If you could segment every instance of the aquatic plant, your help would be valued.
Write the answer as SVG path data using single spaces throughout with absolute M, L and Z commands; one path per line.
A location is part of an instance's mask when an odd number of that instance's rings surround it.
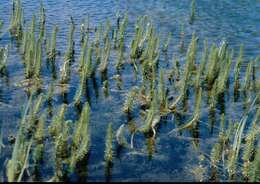
M 45 126 L 46 116 L 44 113 L 40 118 L 38 122 L 34 137 L 35 142 L 36 146 L 34 149 L 33 154 L 33 159 L 35 163 L 37 163 L 41 160 L 43 159 L 44 146 L 45 130 Z
M 87 78 L 90 78 L 93 73 L 93 69 L 94 71 L 95 69 L 93 66 L 92 56 L 93 54 L 94 43 L 93 42 L 90 44 L 90 48 L 89 46 L 87 56 L 87 61 L 84 67 L 85 67 L 84 71 L 86 74 Z
M 241 46 L 239 55 L 233 69 L 233 57 L 235 52 L 231 49 L 226 41 L 222 41 L 220 45 L 213 44 L 209 50 L 208 41 L 204 40 L 203 52 L 199 55 L 201 47 L 197 34 L 193 33 L 186 53 L 174 53 L 172 63 L 168 62 L 167 54 L 172 36 L 170 32 L 162 44 L 157 29 L 147 16 L 138 17 L 133 34 L 127 34 L 128 14 L 123 17 L 117 14 L 114 24 L 107 18 L 105 25 L 100 22 L 98 26 L 93 29 L 89 27 L 89 18 L 81 21 L 80 32 L 80 55 L 76 64 L 79 76 L 79 84 L 74 97 L 71 102 L 71 93 L 63 93 L 64 103 L 59 108 L 54 118 L 52 114 L 60 100 L 55 98 L 56 85 L 63 87 L 68 87 L 70 78 L 74 80 L 74 66 L 72 62 L 74 58 L 74 34 L 76 30 L 76 22 L 71 18 L 68 36 L 68 45 L 61 68 L 59 85 L 54 76 L 56 63 L 58 26 L 54 26 L 50 38 L 45 33 L 45 25 L 46 17 L 44 8 L 41 3 L 39 18 L 33 15 L 30 26 L 23 23 L 23 15 L 20 0 L 14 0 L 14 5 L 11 35 L 20 39 L 17 43 L 18 50 L 21 55 L 24 66 L 25 79 L 21 85 L 34 94 L 34 84 L 40 83 L 45 67 L 43 60 L 47 56 L 47 71 L 51 70 L 54 80 L 47 80 L 48 90 L 43 86 L 42 90 L 46 95 L 39 95 L 35 102 L 31 96 L 22 118 L 17 136 L 9 139 L 10 143 L 14 145 L 13 153 L 6 167 L 8 181 L 34 180 L 37 173 L 30 174 L 33 165 L 35 173 L 37 169 L 46 168 L 43 162 L 43 152 L 47 157 L 52 156 L 53 161 L 48 168 L 52 166 L 54 177 L 49 181 L 61 181 L 75 177 L 81 169 L 83 162 L 85 167 L 91 149 L 90 118 L 90 105 L 92 93 L 96 93 L 95 100 L 99 97 L 99 86 L 103 89 L 105 98 L 103 102 L 114 100 L 115 95 L 122 93 L 126 94 L 122 106 L 118 108 L 127 114 L 127 122 L 120 125 L 114 135 L 112 123 L 109 123 L 106 132 L 104 157 L 106 169 L 110 171 L 114 157 L 113 140 L 117 141 L 118 155 L 121 147 L 133 149 L 128 154 L 143 154 L 143 148 L 138 151 L 140 144 L 134 149 L 134 134 L 139 133 L 143 134 L 138 138 L 138 142 L 145 140 L 150 160 L 156 151 L 157 138 L 163 134 L 164 122 L 173 121 L 176 127 L 170 134 L 175 131 L 184 131 L 188 130 L 192 137 L 186 137 L 186 133 L 179 132 L 178 138 L 190 140 L 197 146 L 199 141 L 204 142 L 200 137 L 200 125 L 210 126 L 210 135 L 217 135 L 215 142 L 208 157 L 213 171 L 220 172 L 220 179 L 226 179 L 226 173 L 231 181 L 237 175 L 247 181 L 259 181 L 259 115 L 259 100 L 260 80 L 258 79 L 259 57 L 248 63 L 245 75 L 241 69 L 243 58 L 243 47 Z M 230 118 L 229 109 L 224 108 L 240 108 L 236 103 L 229 107 L 230 103 L 229 85 L 233 87 L 235 93 L 243 90 L 245 95 L 242 101 L 245 113 L 239 123 Z M 0 48 L 0 74 L 6 69 L 8 51 L 11 47 Z M 135 80 L 122 86 L 122 79 L 129 74 L 128 61 L 132 70 Z M 184 25 L 183 23 L 179 34 L 181 52 L 185 51 L 184 42 Z M 193 0 L 191 5 L 190 24 L 194 22 L 196 14 L 195 0 Z M 66 120 L 65 116 L 67 107 L 77 106 L 74 110 L 68 112 L 68 117 L 80 116 L 77 120 Z M 203 124 L 204 115 L 204 111 L 209 112 L 209 124 Z M 110 70 L 110 64 L 115 64 L 117 70 L 121 70 L 125 66 L 125 72 Z M 42 107 L 47 108 L 48 117 L 44 111 L 40 117 Z M 108 98 L 109 86 L 113 94 L 112 98 Z M 240 90 L 240 79 L 245 79 Z M 214 121 L 218 121 L 220 116 L 220 124 L 215 126 Z M 1 132 L 0 137 L 0 153 L 2 146 Z M 51 118 L 47 133 L 46 127 Z M 48 103 L 43 106 L 46 97 Z M 165 58 L 160 58 L 163 51 Z M 101 73 L 95 77 L 97 70 Z M 259 96 L 252 100 L 254 94 Z M 200 161 L 198 170 L 202 169 Z M 13 88 L 2 88 L 8 91 Z M 188 112 L 192 107 L 194 112 Z M 139 120 L 142 124 L 135 124 Z M 131 144 L 127 143 L 131 137 Z M 251 118 L 254 112 L 256 117 Z M 41 48 L 46 44 L 46 49 Z M 169 82 L 164 76 L 168 76 Z M 203 118 L 200 117 L 203 110 Z M 160 135 L 156 134 L 160 129 Z M 26 176 L 26 172 L 31 175 Z
M 193 24 L 194 20 L 195 20 L 195 16 L 196 8 L 195 0 L 192 0 L 191 5 L 191 11 L 189 19 L 189 23 L 192 24 Z
M 54 137 L 58 136 L 59 133 L 62 128 L 63 124 L 65 121 L 65 119 L 64 118 L 67 105 L 66 104 L 62 104 L 62 106 L 61 106 L 58 114 L 54 117 L 53 118 L 51 123 L 48 128 L 49 133 Z
M 202 99 L 202 89 L 201 87 L 196 95 L 195 109 L 194 112 L 192 119 L 190 120 L 186 123 L 177 129 L 180 130 L 178 131 L 185 129 L 190 129 L 194 128 L 197 124 L 199 120 L 200 116 L 201 107 Z M 172 130 L 170 133 L 173 132 Z
M 259 182 L 260 180 L 260 171 L 259 173 L 260 169 L 260 151 L 259 146 L 257 150 L 256 150 L 254 162 L 253 160 L 252 162 L 249 167 L 250 167 L 249 170 L 249 181 L 252 182 Z
M 95 29 L 95 37 L 94 39 L 95 47 L 99 48 L 98 47 L 100 46 L 100 42 L 102 34 L 102 28 L 103 30 L 102 23 L 99 23 L 98 27 Z
M 67 170 L 63 169 L 63 165 L 67 164 L 66 158 L 68 158 L 69 154 L 68 155 L 69 148 L 69 144 L 68 144 L 70 132 L 70 124 L 73 123 L 69 120 L 64 122 L 57 136 L 55 137 L 54 142 L 54 149 L 55 167 L 55 176 L 56 181 L 61 181 L 63 178 Z
M 0 48 L 0 73 L 2 73 L 6 70 L 6 66 L 8 55 L 8 47 L 4 47 L 6 48 Z
M 28 79 L 33 77 L 34 73 L 34 66 L 36 53 L 37 49 L 35 49 L 36 47 L 35 39 L 36 41 L 35 34 L 35 29 L 36 19 L 35 15 L 34 15 L 31 22 L 30 32 L 28 34 L 30 35 L 26 38 L 29 40 L 25 41 L 29 43 L 27 45 L 26 43 L 25 54 L 25 78 Z
M 114 154 L 113 151 L 113 136 L 112 123 L 109 123 L 107 129 L 105 141 L 105 153 L 104 158 L 107 164 L 112 163 Z
M 118 129 L 116 132 L 116 139 L 119 145 L 124 147 L 128 147 L 129 146 L 127 141 L 124 135 L 125 125 L 126 124 L 122 124 Z
M 172 35 L 171 31 L 170 33 L 169 31 L 167 38 L 167 39 L 163 46 L 162 50 L 163 52 L 167 52 L 169 45 Z
M 87 74 L 85 70 L 86 70 L 86 67 L 84 67 L 84 71 L 83 69 L 82 74 L 80 80 L 80 84 L 76 92 L 74 99 L 74 103 L 76 106 L 80 106 L 81 102 L 82 95 L 84 91 L 86 88 L 86 86 Z
M 88 34 L 87 34 L 84 39 L 83 44 L 81 48 L 79 63 L 79 69 L 77 70 L 82 71 L 83 68 L 85 64 L 86 50 L 88 42 L 89 36 Z
M 109 38 L 109 34 L 111 29 L 111 24 L 109 19 L 106 20 L 106 25 L 105 30 L 103 34 L 103 40 L 105 44 Z
M 138 89 L 137 87 L 133 87 L 127 95 L 126 99 L 123 106 L 123 112 L 128 113 L 129 113 L 133 110 L 133 106 L 136 98 L 138 94 Z
M 2 155 L 2 148 L 5 148 L 5 145 L 3 143 L 3 129 L 1 124 L 0 129 L 0 155 Z
M 231 52 L 227 58 L 225 62 L 224 61 L 221 67 L 222 69 L 220 70 L 220 74 L 218 75 L 217 82 L 217 94 L 221 94 L 224 93 L 224 92 L 226 88 L 227 82 L 229 78 L 230 72 L 232 61 L 233 56 L 233 52 Z
M 244 83 L 243 87 L 243 91 L 246 91 L 250 89 L 250 85 L 252 80 L 251 81 L 252 69 L 252 62 L 254 61 L 252 61 L 248 63 L 247 68 L 245 75 Z
M 166 90 L 164 76 L 164 70 L 162 69 L 161 68 L 160 73 L 158 85 L 158 92 L 160 107 L 162 110 L 165 109 L 169 108 L 168 107 L 168 104 Z
M 68 46 L 67 50 L 65 54 L 64 61 L 63 65 L 61 69 L 61 78 L 60 83 L 63 84 L 67 84 L 70 79 L 70 65 L 73 59 L 74 53 L 74 44 L 73 37 L 75 29 L 75 24 L 72 17 L 70 17 L 70 25 L 68 39 Z
M 105 42 L 105 46 L 102 53 L 101 63 L 100 64 L 99 69 L 101 73 L 105 73 L 107 71 L 109 56 L 110 56 L 111 46 L 110 40 L 107 38 Z
M 134 61 L 134 59 L 138 59 L 141 56 L 144 49 L 144 44 L 147 38 L 148 34 L 148 29 L 149 23 L 146 23 L 147 19 L 147 17 L 139 17 L 135 26 L 135 36 L 131 42 L 131 47 L 130 56 Z M 144 28 L 146 28 L 146 32 L 145 30 Z M 134 62 L 133 60 L 132 62 Z
M 0 19 L 0 30 L 1 30 L 4 24 L 3 20 Z
M 253 162 L 253 160 L 257 159 L 255 154 L 255 157 L 254 155 L 254 153 L 256 148 L 255 146 L 258 138 L 260 134 L 260 131 L 259 126 L 257 122 L 259 121 L 260 117 L 260 108 L 258 108 L 254 118 L 252 122 L 251 128 L 246 136 L 246 140 L 244 149 L 243 150 L 243 154 L 242 158 L 244 163 L 243 164 L 243 176 L 247 179 L 249 179 L 250 169 L 250 167 Z M 255 158 L 253 159 L 252 159 L 253 157 Z
M 47 58 L 52 61 L 54 61 L 57 53 L 56 48 L 56 39 L 58 30 L 58 26 L 55 26 L 53 29 L 52 33 L 51 44 L 49 42 L 47 49 L 46 48 L 47 52 Z
M 70 167 L 73 168 L 76 166 L 74 165 L 84 159 L 87 155 L 89 151 L 90 147 L 90 129 L 89 125 L 90 117 L 90 107 L 88 103 L 86 103 L 81 113 L 79 121 L 76 123 L 76 127 L 73 134 L 72 143 L 71 156 L 70 163 Z
M 144 133 L 147 133 L 152 130 L 153 132 L 153 134 L 154 138 L 156 134 L 155 127 L 160 121 L 160 116 L 158 110 L 159 112 L 158 104 L 157 91 L 155 90 L 153 94 L 151 105 L 149 109 L 147 111 L 145 120 L 144 125 L 138 130 Z
M 254 106 L 254 105 L 259 97 L 259 93 L 254 99 L 251 104 L 246 110 L 245 114 L 244 115 L 240 121 L 237 129 L 235 133 L 235 137 L 233 143 L 231 152 L 229 156 L 228 163 L 228 169 L 229 177 L 231 180 L 236 172 L 237 162 L 239 155 L 242 139 L 242 137 L 245 127 L 247 120 L 249 116 L 249 112 L 251 111 Z
M 182 22 L 180 30 L 180 38 L 179 49 L 181 53 L 184 51 L 184 42 L 185 34 L 184 25 Z
M 126 13 L 122 22 L 120 25 L 118 33 L 119 35 L 119 44 L 118 57 L 116 65 L 116 68 L 119 69 L 122 67 L 123 63 L 124 55 L 125 45 L 124 40 L 126 27 L 128 23 L 128 14 Z
M 45 33 L 45 24 L 46 20 L 45 9 L 43 6 L 42 1 L 40 4 L 40 30 L 39 37 L 42 38 L 44 37 Z
M 72 17 L 70 17 L 70 25 L 68 37 L 68 45 L 67 50 L 65 54 L 64 63 L 68 62 L 69 64 L 72 61 L 74 53 L 74 46 L 75 44 L 73 40 L 73 37 L 75 29 L 75 25 L 74 21 Z
M 8 181 L 11 182 L 15 181 L 20 182 L 22 179 L 25 170 L 28 169 L 29 163 L 29 156 L 33 141 L 33 138 L 27 137 L 26 132 L 27 124 L 32 122 L 27 122 L 27 115 L 29 112 L 30 108 L 32 108 L 32 95 L 31 95 L 23 114 L 18 132 L 16 138 L 15 144 L 13 150 L 11 159 L 9 160 L 8 161 L 6 168 L 6 173 Z M 37 113 L 41 105 L 42 99 L 41 101 L 42 96 L 40 96 L 36 105 L 33 109 L 35 109 L 36 110 L 31 110 L 32 114 Z
M 244 46 L 242 45 L 241 44 L 240 49 L 239 55 L 238 57 L 235 65 L 234 72 L 234 93 L 237 93 L 240 85 L 239 82 L 239 76 L 241 67 L 243 60 L 244 50 Z
M 212 88 L 213 84 L 214 84 L 215 80 L 219 80 L 219 90 L 218 92 L 222 93 L 223 91 L 223 86 L 225 86 L 226 81 L 229 75 L 230 67 L 232 59 L 232 51 L 228 60 L 228 51 L 228 46 L 226 42 L 224 41 L 222 41 L 220 46 L 218 47 L 214 44 L 212 45 L 209 56 L 208 71 L 207 69 L 206 79 L 208 86 L 208 88 Z M 224 76 L 224 77 L 221 76 L 225 75 Z
M 197 72 L 195 84 L 196 91 L 197 90 L 201 87 L 201 77 L 203 76 L 205 67 L 206 65 L 208 53 L 208 43 L 205 39 L 204 44 L 204 50 L 202 56 L 202 58 L 200 62 L 199 68 Z
M 13 36 L 19 39 L 21 38 L 23 30 L 23 11 L 22 7 L 21 2 L 20 0 L 13 0 L 13 6 L 12 15 L 11 17 L 9 30 L 12 36 Z
M 0 41 L 2 36 L 1 34 L 3 32 L 1 31 L 3 27 L 4 23 L 3 20 L 0 19 Z
M 35 65 L 34 72 L 34 76 L 37 78 L 41 77 L 40 76 L 41 67 L 42 63 L 42 38 L 39 38 L 37 42 L 37 49 L 35 58 L 34 62 L 35 60 L 34 67 Z
M 89 16 L 87 16 L 87 20 L 85 19 L 83 19 L 80 27 L 80 42 L 83 43 L 86 35 L 87 33 L 88 35 L 90 27 L 89 22 Z

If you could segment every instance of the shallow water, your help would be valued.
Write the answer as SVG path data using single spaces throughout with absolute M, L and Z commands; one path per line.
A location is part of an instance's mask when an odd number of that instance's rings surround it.
M 245 44 L 245 61 L 241 70 L 245 71 L 246 63 L 260 54 L 260 0 L 238 0 L 234 1 L 228 0 L 196 0 L 196 19 L 193 25 L 189 25 L 190 0 L 90 0 L 86 1 L 80 0 L 43 0 L 43 4 L 46 10 L 46 21 L 47 34 L 51 35 L 52 25 L 59 25 L 59 31 L 57 37 L 57 48 L 60 53 L 56 60 L 56 73 L 59 78 L 59 70 L 63 61 L 67 46 L 67 36 L 69 24 L 69 17 L 72 16 L 77 26 L 74 37 L 75 43 L 75 62 L 72 66 L 72 72 L 67 100 L 70 105 L 65 118 L 75 120 L 79 118 L 77 112 L 71 103 L 79 83 L 79 78 L 76 72 L 80 48 L 79 39 L 81 19 L 89 15 L 91 28 L 97 27 L 100 22 L 104 23 L 108 17 L 114 25 L 116 12 L 128 12 L 129 20 L 126 37 L 130 40 L 134 33 L 134 24 L 138 16 L 146 15 L 150 17 L 161 36 L 163 42 L 166 38 L 169 31 L 173 33 L 168 55 L 170 63 L 173 57 L 179 57 L 181 61 L 185 59 L 185 54 L 179 54 L 178 49 L 179 45 L 181 24 L 185 29 L 185 49 L 188 46 L 192 33 L 196 32 L 199 38 L 199 51 L 203 45 L 203 39 L 207 38 L 210 43 L 216 42 L 218 45 L 224 38 L 229 43 L 230 47 L 235 49 L 237 57 L 240 44 Z M 155 142 L 141 134 L 136 134 L 134 140 L 135 150 L 119 149 L 115 146 L 115 157 L 110 177 L 110 181 L 192 181 L 201 179 L 194 171 L 200 164 L 205 171 L 203 179 L 208 178 L 209 170 L 209 160 L 200 158 L 202 154 L 209 154 L 218 133 L 219 120 L 221 112 L 225 111 L 230 119 L 240 120 L 243 110 L 243 101 L 234 102 L 229 96 L 224 104 L 224 110 L 221 106 L 217 109 L 216 124 L 211 126 L 208 122 L 210 121 L 206 104 L 202 106 L 201 122 L 199 128 L 199 135 L 194 135 L 194 132 L 184 131 L 179 135 L 168 136 L 168 132 L 176 127 L 177 120 L 174 115 L 167 117 L 165 123 L 160 124 Z M 91 152 L 85 167 L 87 174 L 83 174 L 83 178 L 92 181 L 102 181 L 106 179 L 104 172 L 104 152 L 105 146 L 104 137 L 108 123 L 112 121 L 114 132 L 124 123 L 128 123 L 127 117 L 121 110 L 127 93 L 132 86 L 140 84 L 139 78 L 135 81 L 131 66 L 126 66 L 123 72 L 121 89 L 118 89 L 117 82 L 113 79 L 109 84 L 109 96 L 105 97 L 102 88 L 102 83 L 100 75 L 96 75 L 96 79 L 88 81 L 88 100 L 91 106 Z M 7 31 L 12 4 L 10 0 L 1 0 L 0 9 L 0 19 L 4 20 L 4 33 L 0 42 L 1 47 L 9 43 L 10 50 L 7 68 L 9 76 L 0 78 L 0 122 L 3 132 L 3 141 L 6 146 L 3 150 L 0 157 L 0 168 L 4 168 L 6 164 L 5 160 L 11 156 L 12 147 L 7 141 L 7 136 L 16 134 L 23 109 L 28 99 L 25 89 L 16 85 L 24 79 L 23 67 L 20 56 L 17 50 L 16 44 Z M 47 150 L 41 169 L 41 173 L 36 180 L 49 180 L 53 175 L 53 160 L 50 156 L 53 150 Z M 32 14 L 37 14 L 40 6 L 37 0 L 23 0 L 23 5 L 26 21 L 29 26 Z M 49 68 L 43 60 L 43 91 L 46 92 L 52 79 Z M 64 102 L 60 94 L 61 89 L 57 86 L 52 107 L 45 104 L 46 108 L 53 108 L 53 115 L 58 111 L 58 106 Z M 108 74 L 109 78 L 116 74 L 115 65 L 115 53 L 111 54 Z M 136 110 L 133 119 L 138 127 L 142 126 L 143 121 Z M 188 111 L 191 115 L 194 104 L 194 95 L 190 95 Z M 163 54 L 160 58 L 162 68 L 168 67 Z M 149 154 L 149 145 L 155 145 L 155 153 Z M 70 176 L 70 180 L 78 180 L 77 174 Z M 195 136 L 199 141 L 188 139 Z M 59 83 L 57 78 L 53 83 Z M 189 114 L 184 120 L 189 119 Z M 130 142 L 129 132 L 127 137 Z M 227 179 L 223 175 L 223 180 Z

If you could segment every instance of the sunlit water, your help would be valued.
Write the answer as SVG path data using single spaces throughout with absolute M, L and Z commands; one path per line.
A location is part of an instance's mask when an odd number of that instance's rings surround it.
M 62 64 L 67 45 L 67 36 L 70 16 L 74 17 L 77 27 L 74 38 L 76 43 L 75 63 L 72 68 L 72 74 L 67 99 L 68 103 L 72 102 L 79 83 L 79 79 L 76 73 L 80 49 L 79 34 L 81 20 L 89 15 L 92 28 L 96 27 L 100 22 L 104 23 L 108 17 L 115 26 L 115 16 L 117 12 L 122 14 L 128 11 L 129 23 L 127 30 L 127 36 L 130 40 L 133 35 L 134 24 L 138 16 L 147 15 L 151 18 L 161 36 L 161 42 L 165 40 L 169 31 L 173 33 L 168 55 L 170 63 L 173 57 L 179 57 L 182 61 L 186 55 L 178 53 L 181 25 L 185 27 L 185 49 L 187 46 L 194 31 L 200 39 L 199 44 L 201 49 L 204 39 L 208 39 L 209 43 L 215 42 L 219 44 L 224 38 L 236 51 L 234 56 L 237 56 L 240 44 L 245 44 L 245 61 L 243 65 L 244 72 L 246 63 L 260 54 L 260 0 L 254 0 L 216 0 L 197 0 L 196 7 L 196 19 L 193 25 L 189 25 L 190 0 L 72 0 L 42 0 L 46 10 L 47 20 L 46 26 L 49 36 L 53 25 L 58 25 L 57 48 L 61 54 L 56 59 L 57 72 L 59 78 L 59 69 Z M 236 120 L 240 120 L 243 107 L 242 102 L 233 103 L 232 98 L 228 98 L 223 108 L 217 109 L 216 124 L 211 126 L 206 105 L 202 109 L 202 114 L 198 141 L 192 141 L 193 132 L 185 131 L 181 135 L 169 136 L 167 133 L 174 128 L 177 122 L 174 116 L 167 117 L 165 121 L 160 126 L 154 143 L 155 151 L 150 156 L 147 147 L 152 144 L 150 139 L 141 134 L 135 135 L 134 142 L 135 150 L 119 149 L 115 146 L 115 157 L 110 180 L 115 181 L 192 181 L 197 180 L 198 175 L 193 172 L 200 164 L 205 170 L 204 177 L 209 178 L 209 162 L 207 158 L 201 159 L 200 155 L 209 154 L 218 132 L 217 128 L 219 124 L 219 114 L 223 111 L 227 113 L 229 118 Z M 131 87 L 139 83 L 139 79 L 135 80 L 131 66 L 126 66 L 122 73 L 122 88 L 118 89 L 116 81 L 112 79 L 109 85 L 109 96 L 106 98 L 101 87 L 102 82 L 98 73 L 96 79 L 88 81 L 89 101 L 91 105 L 91 152 L 85 167 L 87 175 L 83 173 L 83 178 L 92 181 L 105 180 L 104 167 L 104 137 L 108 123 L 112 121 L 114 132 L 121 124 L 129 122 L 126 116 L 121 110 L 126 94 Z M 11 40 L 10 36 L 7 30 L 9 21 L 12 4 L 10 0 L 0 0 L 0 19 L 4 20 L 4 33 L 0 42 L 1 46 L 9 44 L 10 52 L 7 67 L 9 78 L 0 78 L 0 122 L 3 132 L 3 141 L 6 146 L 0 157 L 0 176 L 4 175 L 5 161 L 11 157 L 12 146 L 7 141 L 7 136 L 16 134 L 22 110 L 29 99 L 23 88 L 17 86 L 24 78 L 24 73 L 21 57 L 18 53 L 15 41 Z M 53 175 L 53 164 L 52 150 L 46 149 L 45 158 L 41 168 L 40 180 L 49 180 Z M 23 6 L 27 25 L 30 25 L 32 14 L 38 14 L 39 6 L 38 0 L 23 0 Z M 43 61 L 43 78 L 44 82 L 43 89 L 46 93 L 48 85 L 52 79 L 50 75 L 50 70 Z M 58 86 L 54 95 L 53 109 L 55 115 L 62 100 Z M 108 74 L 109 78 L 116 74 L 115 66 L 116 54 L 112 52 Z M 71 103 L 66 117 L 73 120 L 78 118 L 77 112 Z M 137 110 L 133 119 L 137 126 L 141 126 L 143 122 Z M 189 101 L 189 112 L 192 114 L 194 96 L 192 94 Z M 71 180 L 77 180 L 77 175 L 71 175 Z M 165 61 L 163 54 L 159 60 Z M 50 144 L 47 139 L 47 148 Z M 130 142 L 129 132 L 127 137 Z M 166 64 L 161 65 L 167 68 Z M 58 84 L 58 79 L 54 82 Z

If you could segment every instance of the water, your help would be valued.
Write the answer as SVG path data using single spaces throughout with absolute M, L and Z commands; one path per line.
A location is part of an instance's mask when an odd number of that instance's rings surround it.
M 79 79 L 76 73 L 78 59 L 80 51 L 79 37 L 81 20 L 89 15 L 92 29 L 100 23 L 104 23 L 108 17 L 115 26 L 116 12 L 128 12 L 129 20 L 127 31 L 127 39 L 130 40 L 133 35 L 134 24 L 138 16 L 149 15 L 164 42 L 169 31 L 173 33 L 168 56 L 171 62 L 171 57 L 178 57 L 181 61 L 185 59 L 185 54 L 178 53 L 181 25 L 185 28 L 185 40 L 184 45 L 186 50 L 192 35 L 195 31 L 199 38 L 199 51 L 203 44 L 203 39 L 207 38 L 210 44 L 214 42 L 219 44 L 224 38 L 234 50 L 237 57 L 241 43 L 245 45 L 245 61 L 241 71 L 245 71 L 246 63 L 260 54 L 260 0 L 239 0 L 235 1 L 227 0 L 212 1 L 208 0 L 196 0 L 196 19 L 193 25 L 189 25 L 190 0 L 101 0 L 90 0 L 86 1 L 80 0 L 43 0 L 43 4 L 46 10 L 47 21 L 46 26 L 48 35 L 50 35 L 53 25 L 58 25 L 57 48 L 60 53 L 56 61 L 56 73 L 59 78 L 59 69 L 62 65 L 67 46 L 67 38 L 70 15 L 74 18 L 76 24 L 75 41 L 75 62 L 72 67 L 72 73 L 67 100 L 70 104 L 66 118 L 76 120 L 79 116 L 71 103 L 79 83 Z M 204 176 L 209 177 L 209 162 L 207 158 L 201 159 L 202 153 L 209 154 L 218 133 L 219 120 L 222 109 L 217 109 L 216 124 L 210 128 L 208 113 L 205 103 L 202 109 L 200 129 L 197 142 L 189 138 L 194 137 L 194 132 L 184 131 L 182 135 L 169 136 L 167 133 L 175 127 L 176 120 L 174 116 L 167 117 L 165 122 L 160 124 L 155 141 L 140 134 L 135 135 L 134 141 L 135 151 L 127 149 L 119 149 L 115 146 L 115 158 L 111 173 L 110 180 L 115 181 L 191 181 L 198 180 L 198 173 L 193 172 L 201 165 L 205 170 Z M 114 132 L 122 123 L 129 124 L 127 117 L 121 110 L 126 94 L 131 87 L 140 83 L 139 79 L 134 81 L 134 75 L 131 67 L 127 65 L 123 71 L 121 89 L 118 89 L 117 82 L 113 79 L 109 84 L 109 97 L 106 98 L 101 87 L 102 83 L 99 73 L 94 80 L 88 80 L 88 87 L 89 91 L 88 100 L 91 105 L 91 152 L 85 167 L 87 171 L 83 178 L 92 181 L 102 181 L 106 179 L 104 172 L 104 137 L 108 123 L 112 121 Z M 23 68 L 21 57 L 18 53 L 15 41 L 11 39 L 7 31 L 12 4 L 10 0 L 1 0 L 0 9 L 0 19 L 4 20 L 5 25 L 3 29 L 5 31 L 0 42 L 1 46 L 9 44 L 10 52 L 7 67 L 9 78 L 3 77 L 0 80 L 0 123 L 4 131 L 3 141 L 6 146 L 0 157 L 0 168 L 4 168 L 6 164 L 5 160 L 10 158 L 12 147 L 7 141 L 7 136 L 16 134 L 22 110 L 28 99 L 25 88 L 17 86 L 24 78 Z M 49 180 L 53 175 L 53 164 L 52 150 L 47 150 L 38 180 Z M 233 103 L 232 99 L 228 97 L 224 110 L 230 119 L 240 120 L 243 107 L 242 102 Z M 38 13 L 40 5 L 37 0 L 23 0 L 26 25 L 30 25 L 31 16 Z M 43 65 L 43 92 L 48 91 L 48 85 L 52 80 L 49 69 L 44 60 Z M 56 87 L 53 105 L 53 115 L 58 111 L 58 106 L 62 104 L 61 89 Z M 109 78 L 116 74 L 115 65 L 116 59 L 113 51 L 110 61 L 108 74 Z M 139 111 L 135 110 L 133 119 L 139 128 L 143 122 L 139 115 Z M 190 103 L 189 112 L 191 116 L 195 98 L 192 94 L 188 103 Z M 155 145 L 155 151 L 149 157 L 149 145 Z M 78 180 L 76 174 L 69 177 L 73 180 Z M 130 142 L 129 131 L 126 136 Z M 167 68 L 166 63 L 160 65 Z M 160 60 L 165 61 L 162 55 Z M 58 79 L 53 82 L 58 84 Z

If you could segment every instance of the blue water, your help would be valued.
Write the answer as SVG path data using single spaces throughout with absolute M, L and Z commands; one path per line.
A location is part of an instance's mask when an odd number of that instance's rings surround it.
M 181 26 L 184 26 L 185 38 L 185 49 L 188 45 L 192 34 L 195 31 L 199 38 L 200 50 L 204 39 L 208 39 L 209 43 L 220 43 L 223 39 L 227 41 L 231 47 L 235 49 L 235 56 L 237 56 L 240 45 L 243 44 L 245 49 L 245 61 L 242 68 L 244 72 L 247 62 L 260 54 L 260 0 L 196 0 L 196 16 L 194 24 L 189 25 L 190 0 L 42 0 L 46 13 L 47 18 L 46 22 L 47 34 L 50 35 L 53 25 L 59 25 L 57 40 L 57 49 L 62 53 L 57 59 L 57 69 L 61 66 L 67 45 L 67 37 L 70 15 L 74 18 L 77 28 L 75 33 L 76 49 L 75 57 L 78 58 L 80 49 L 79 40 L 79 33 L 81 20 L 89 16 L 92 29 L 109 18 L 114 25 L 117 12 L 123 14 L 127 11 L 129 18 L 129 24 L 127 30 L 127 37 L 131 38 L 134 28 L 134 24 L 139 16 L 148 15 L 154 23 L 156 30 L 161 36 L 162 43 L 166 38 L 169 31 L 174 34 L 169 47 L 169 58 L 176 56 L 184 58 L 186 54 L 178 54 Z M 167 125 L 163 124 L 159 130 L 159 135 L 155 141 L 156 148 L 151 159 L 147 153 L 147 139 L 142 135 L 136 135 L 135 142 L 138 151 L 122 150 L 116 153 L 111 175 L 111 181 L 196 181 L 196 176 L 192 171 L 199 163 L 207 168 L 209 164 L 207 160 L 200 160 L 200 151 L 208 153 L 217 135 L 208 133 L 208 127 L 203 126 L 201 131 L 199 149 L 188 139 L 177 137 L 169 137 L 166 133 L 175 127 L 170 118 Z M 86 165 L 88 174 L 84 178 L 91 181 L 101 181 L 105 180 L 103 159 L 104 155 L 104 136 L 108 122 L 113 122 L 114 131 L 123 123 L 129 122 L 121 110 L 126 93 L 133 85 L 137 85 L 138 81 L 133 80 L 134 74 L 123 75 L 123 83 L 122 90 L 118 90 L 116 82 L 111 82 L 110 86 L 111 90 L 108 98 L 104 97 L 101 87 L 102 82 L 99 77 L 94 81 L 89 81 L 91 110 L 91 135 L 92 141 L 90 157 Z M 28 100 L 25 90 L 14 85 L 23 79 L 23 67 L 15 43 L 11 42 L 11 49 L 8 63 L 9 79 L 1 79 L 0 86 L 0 123 L 5 135 L 16 135 L 23 106 Z M 13 1 L 7 0 L 0 0 L 0 19 L 4 20 L 4 32 L 0 45 L 9 44 L 11 39 L 7 30 Z M 37 15 L 40 5 L 38 0 L 22 0 L 26 22 L 29 26 L 33 14 Z M 46 155 L 39 180 L 49 180 L 53 175 L 52 160 L 52 149 Z M 6 136 L 4 136 L 4 141 L 7 145 L 0 158 L 0 168 L 5 168 L 5 159 L 10 158 L 12 146 L 7 143 Z M 232 104 L 225 107 L 231 118 L 237 119 L 241 117 L 236 108 L 241 109 L 242 104 Z M 72 78 L 67 101 L 71 102 L 78 86 L 78 76 Z M 58 111 L 56 107 L 62 103 L 57 89 L 54 99 L 54 113 Z M 50 75 L 46 74 L 44 78 L 44 91 L 46 91 L 51 80 Z M 77 115 L 71 106 L 67 118 L 76 119 Z M 208 118 L 206 111 L 201 117 L 206 123 Z M 109 76 L 116 74 L 115 70 L 110 69 Z M 138 125 L 142 124 L 140 117 L 135 120 Z M 111 67 L 115 65 L 116 60 L 111 59 Z M 72 180 L 77 180 L 77 176 L 71 176 Z M 72 70 L 76 72 L 76 65 L 73 65 Z M 125 71 L 131 71 L 127 66 Z M 184 137 L 189 135 L 189 133 L 184 133 Z M 96 84 L 100 88 L 95 88 Z

